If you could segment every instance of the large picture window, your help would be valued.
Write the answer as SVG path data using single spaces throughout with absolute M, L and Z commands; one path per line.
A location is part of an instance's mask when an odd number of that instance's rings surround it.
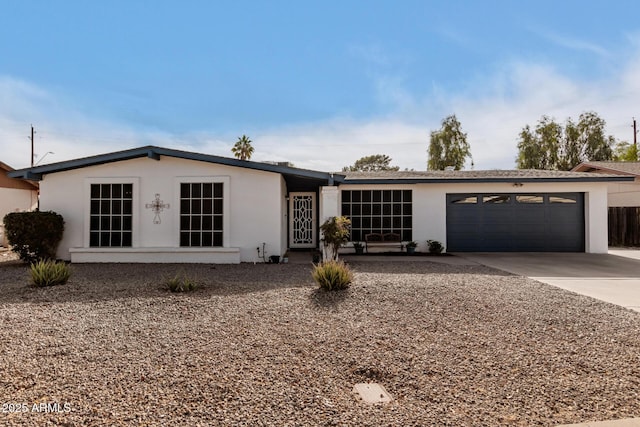
M 115 184 L 104 183 L 90 185 L 90 219 L 89 242 L 91 247 L 132 247 L 132 201 L 133 185 L 129 183 L 121 183 Z
M 403 241 L 412 241 L 412 190 L 344 190 L 340 193 L 342 197 L 341 214 L 351 219 L 351 241 L 364 241 L 367 234 L 372 233 L 398 233 Z
M 210 183 L 180 183 L 180 247 L 223 247 L 223 183 Z

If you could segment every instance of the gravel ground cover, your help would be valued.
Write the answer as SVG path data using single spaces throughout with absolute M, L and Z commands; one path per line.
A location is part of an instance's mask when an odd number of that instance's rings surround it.
M 640 314 L 527 279 L 479 266 L 452 266 L 423 261 L 388 263 L 352 262 L 357 277 L 350 290 L 334 293 L 318 292 L 310 277 L 310 264 L 216 266 L 204 265 L 72 265 L 73 276 L 68 284 L 44 289 L 30 288 L 26 268 L 15 261 L 0 263 L 0 421 L 0 425 L 120 426 L 125 425 L 356 426 L 444 426 L 549 425 L 640 416 Z M 351 391 L 360 382 L 379 382 L 395 399 L 387 405 L 369 405 L 357 401 Z M 190 294 L 172 294 L 162 288 L 165 280 L 183 271 L 200 282 L 202 288 Z

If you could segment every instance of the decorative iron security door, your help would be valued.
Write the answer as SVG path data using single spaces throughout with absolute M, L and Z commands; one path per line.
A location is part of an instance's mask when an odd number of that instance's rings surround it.
M 289 244 L 291 248 L 316 248 L 316 208 L 315 206 L 316 194 L 311 192 L 301 192 L 299 193 L 290 193 L 290 207 L 289 211 L 290 225 L 289 224 L 290 235 Z

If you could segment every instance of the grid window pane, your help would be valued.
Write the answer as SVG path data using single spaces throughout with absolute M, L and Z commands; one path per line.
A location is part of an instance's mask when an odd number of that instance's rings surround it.
M 130 247 L 132 243 L 132 200 L 133 188 L 132 184 L 90 184 L 90 196 L 89 243 L 91 247 Z
M 343 190 L 341 194 L 341 214 L 351 219 L 351 241 L 363 241 L 366 235 L 372 233 L 399 233 L 403 241 L 412 240 L 412 190 Z
M 183 183 L 179 186 L 181 190 L 180 199 L 180 246 L 202 247 L 222 246 L 223 242 L 223 183 Z
M 210 183 L 206 183 L 204 184 L 203 185 L 203 198 L 212 198 L 213 196 L 213 185 Z

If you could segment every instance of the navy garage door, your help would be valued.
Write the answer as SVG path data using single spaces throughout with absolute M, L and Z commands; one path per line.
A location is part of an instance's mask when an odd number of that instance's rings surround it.
M 452 252 L 459 251 L 492 252 L 526 251 L 535 252 L 549 251 L 566 252 L 584 252 L 584 193 L 508 194 L 485 194 L 447 194 L 447 251 Z

